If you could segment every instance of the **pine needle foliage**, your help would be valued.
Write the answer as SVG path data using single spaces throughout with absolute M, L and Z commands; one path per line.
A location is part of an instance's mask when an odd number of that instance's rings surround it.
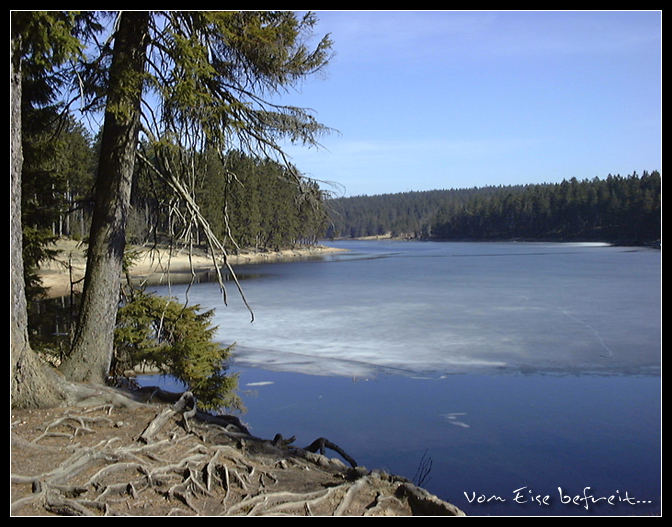
M 119 309 L 115 334 L 115 351 L 112 371 L 117 374 L 140 365 L 156 368 L 164 374 L 172 375 L 194 394 L 201 409 L 206 411 L 227 408 L 243 409 L 236 392 L 238 382 L 237 375 L 227 375 L 227 361 L 233 346 L 224 346 L 215 340 L 216 326 L 210 326 L 214 310 L 202 311 L 199 305 L 186 306 L 171 298 L 140 291 L 135 293 L 133 299 Z

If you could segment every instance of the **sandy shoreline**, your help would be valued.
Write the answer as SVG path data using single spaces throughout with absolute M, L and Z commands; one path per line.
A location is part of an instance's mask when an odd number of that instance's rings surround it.
M 129 273 L 133 279 L 150 283 L 166 283 L 169 276 L 171 283 L 190 280 L 192 269 L 196 273 L 206 273 L 215 269 L 212 259 L 202 251 L 196 251 L 190 257 L 187 250 L 174 251 L 171 255 L 167 248 L 152 249 L 145 247 L 130 247 L 139 255 Z M 47 263 L 41 267 L 38 273 L 47 292 L 47 298 L 54 298 L 71 294 L 71 281 L 76 282 L 73 289 L 77 292 L 81 291 L 86 265 L 86 248 L 74 240 L 60 239 L 55 246 L 59 253 L 56 259 Z M 228 261 L 234 267 L 242 265 L 291 261 L 314 258 L 324 255 L 344 251 L 344 249 L 333 248 L 320 245 L 270 252 L 241 251 L 239 255 L 230 255 Z

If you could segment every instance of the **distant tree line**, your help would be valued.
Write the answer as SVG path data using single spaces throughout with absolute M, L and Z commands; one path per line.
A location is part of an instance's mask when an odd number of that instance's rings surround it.
M 383 235 L 420 237 L 428 234 L 427 230 L 438 210 L 444 207 L 456 206 L 465 202 L 472 196 L 477 194 L 486 195 L 497 190 L 490 187 L 480 188 L 421 191 L 330 199 L 326 203 L 329 221 L 326 231 L 326 238 L 355 238 L 367 236 L 379 236 Z
M 449 239 L 454 238 L 495 239 L 507 238 L 569 240 L 600 240 L 639 243 L 649 242 L 660 238 L 661 179 L 658 172 L 649 173 L 644 172 L 640 178 L 636 173 L 627 177 L 609 176 L 604 180 L 597 179 L 578 181 L 574 178 L 558 184 L 530 185 L 514 191 L 504 190 L 488 198 L 475 196 L 460 208 L 444 208 L 438 212 L 431 226 L 432 237 Z
M 360 237 L 386 234 L 426 239 L 454 239 L 489 240 L 503 239 L 554 240 L 596 240 L 623 243 L 650 243 L 660 239 L 661 217 L 661 174 L 656 171 L 650 172 L 644 171 L 641 176 L 636 173 L 626 177 L 609 175 L 605 178 L 579 181 L 574 178 L 555 184 L 542 184 L 417 192 L 335 199 L 328 202 L 331 221 L 326 232 L 328 237 Z

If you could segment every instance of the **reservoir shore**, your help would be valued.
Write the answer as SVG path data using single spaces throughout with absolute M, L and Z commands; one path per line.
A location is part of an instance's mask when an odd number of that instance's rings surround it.
M 188 283 L 193 278 L 215 270 L 215 264 L 210 256 L 200 249 L 193 249 L 191 256 L 188 249 L 171 249 L 166 246 L 155 247 L 141 246 L 132 246 L 128 248 L 135 255 L 129 273 L 130 278 L 138 283 L 155 284 L 167 284 Z M 86 246 L 74 240 L 60 238 L 53 247 L 57 252 L 56 258 L 43 264 L 38 273 L 46 292 L 46 298 L 56 298 L 69 295 L 72 291 L 81 292 L 86 266 Z M 239 253 L 228 256 L 228 263 L 233 267 L 251 264 L 282 262 L 316 258 L 332 253 L 340 252 L 344 250 L 320 245 L 306 245 L 277 251 L 259 251 L 243 249 Z M 223 263 L 218 259 L 217 263 L 220 267 Z

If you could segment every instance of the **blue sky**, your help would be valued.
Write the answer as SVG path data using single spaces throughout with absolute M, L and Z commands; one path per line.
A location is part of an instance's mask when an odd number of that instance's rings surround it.
M 316 11 L 319 21 L 315 35 L 332 34 L 335 55 L 326 70 L 283 97 L 283 102 L 313 109 L 318 121 L 339 131 L 321 139 L 323 149 L 289 148 L 294 163 L 310 178 L 335 183 L 323 187 L 345 196 L 434 189 L 550 182 L 573 178 L 581 179 L 661 169 L 661 13 L 657 11 L 529 11 Z

